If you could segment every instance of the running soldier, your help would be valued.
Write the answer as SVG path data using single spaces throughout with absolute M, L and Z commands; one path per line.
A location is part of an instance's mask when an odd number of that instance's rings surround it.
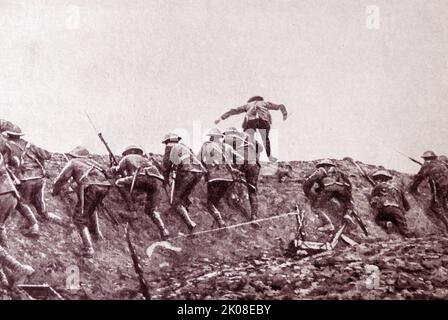
M 430 209 L 442 220 L 448 231 L 448 219 L 446 216 L 446 212 L 448 208 L 448 168 L 445 163 L 438 159 L 435 153 L 431 151 L 426 151 L 422 156 L 424 162 L 420 170 L 414 178 L 409 190 L 412 194 L 418 194 L 418 187 L 426 178 L 429 181 L 432 194 Z
M 153 222 L 159 229 L 162 239 L 166 239 L 169 237 L 169 233 L 165 226 L 158 209 L 161 199 L 161 191 L 163 187 L 164 178 L 157 168 L 148 158 L 144 157 L 144 152 L 142 148 L 133 145 L 127 147 L 122 154 L 123 157 L 120 161 L 118 165 L 112 168 L 114 173 L 119 173 L 122 177 L 116 181 L 116 186 L 128 189 L 131 196 L 134 190 L 146 193 L 147 196 L 145 208 L 145 213 L 151 218 Z
M 269 110 L 280 110 L 283 116 L 283 120 L 287 120 L 287 112 L 286 107 L 282 104 L 275 104 L 270 102 L 264 101 L 264 98 L 260 96 L 254 96 L 247 101 L 247 104 L 236 108 L 231 109 L 225 113 L 219 118 L 215 120 L 215 124 L 218 124 L 221 120 L 225 120 L 231 116 L 243 113 L 246 113 L 242 126 L 244 131 L 249 135 L 252 143 L 255 143 L 255 131 L 259 129 L 266 151 L 266 153 L 270 161 L 276 161 L 277 159 L 271 155 L 271 148 L 269 135 L 272 123 L 272 118 Z
M 232 157 L 232 164 L 236 166 L 244 175 L 247 187 L 250 205 L 251 209 L 250 220 L 256 220 L 258 216 L 258 208 L 257 185 L 260 172 L 259 154 L 264 150 L 260 143 L 256 140 L 252 143 L 248 135 L 242 132 L 240 132 L 234 127 L 228 127 L 224 133 L 224 142 L 233 148 L 233 150 L 240 156 L 237 158 L 234 154 Z M 243 163 L 237 163 L 239 159 L 243 159 Z M 237 201 L 241 198 L 237 197 Z
M 189 207 L 191 204 L 189 197 L 197 184 L 201 181 L 202 177 L 206 171 L 191 149 L 184 144 L 180 143 L 181 137 L 174 133 L 168 133 L 164 138 L 162 142 L 166 145 L 162 165 L 162 173 L 164 177 L 164 186 L 165 188 L 170 180 L 170 174 L 173 178 L 173 180 L 170 192 L 169 191 L 171 209 L 178 213 L 191 232 L 196 227 L 196 223 L 189 217 Z
M 110 171 L 104 166 L 89 158 L 90 154 L 88 150 L 82 146 L 78 146 L 65 155 L 70 159 L 57 177 L 53 187 L 53 196 L 59 195 L 62 188 L 72 177 L 77 186 L 73 189 L 76 192 L 78 201 L 75 209 L 74 218 L 74 222 L 80 234 L 84 247 L 84 256 L 91 259 L 94 255 L 94 250 L 92 242 L 91 235 L 95 241 L 100 241 L 102 237 L 98 223 L 98 216 L 94 213 L 100 205 L 107 194 L 111 186 L 109 179 L 113 178 Z
M 34 269 L 30 266 L 22 264 L 16 260 L 13 256 L 8 253 L 7 248 L 8 250 L 7 235 L 5 225 L 6 221 L 12 212 L 17 209 L 19 195 L 7 170 L 3 155 L 0 152 L 0 285 L 7 286 L 9 283 L 4 272 L 3 268 L 8 268 L 11 272 L 13 278 L 13 282 L 20 282 L 23 278 L 31 275 L 34 273 Z
M 394 183 L 392 175 L 387 170 L 380 170 L 371 175 L 376 184 L 371 193 L 370 206 L 376 211 L 376 215 L 375 219 L 376 223 L 387 230 L 390 230 L 394 224 L 400 233 L 401 234 L 406 237 L 410 236 L 404 212 L 409 211 L 410 207 L 408 200 L 407 200 L 403 190 Z
M 351 220 L 349 214 L 353 212 L 353 206 L 351 190 L 351 183 L 346 175 L 336 167 L 333 161 L 326 159 L 316 165 L 317 170 L 306 179 L 303 185 L 303 189 L 306 197 L 312 200 L 312 205 L 321 208 L 333 198 L 337 200 L 342 205 L 344 213 L 344 218 Z M 320 231 L 334 231 L 334 226 L 330 218 L 326 214 L 322 212 L 322 217 L 326 220 L 326 224 L 318 229 Z M 313 193 L 315 184 L 317 184 L 317 187 Z
M 234 180 L 239 179 L 241 172 L 232 166 L 232 160 L 233 156 L 237 157 L 239 163 L 244 163 L 243 159 L 228 145 L 222 142 L 223 134 L 217 129 L 213 127 L 207 135 L 211 139 L 202 145 L 198 158 L 207 170 L 206 178 L 207 186 L 207 208 L 209 212 L 215 220 L 220 228 L 225 227 L 226 225 L 218 208 L 220 200 L 230 191 L 234 184 Z
M 9 167 L 12 168 L 14 175 L 21 181 L 18 190 L 20 195 L 26 203 L 34 206 L 38 215 L 45 220 L 61 224 L 63 224 L 63 219 L 55 214 L 48 212 L 46 206 L 44 198 L 45 181 L 44 179 L 48 177 L 45 168 L 45 161 L 51 159 L 51 153 L 28 142 L 21 138 L 24 135 L 19 127 L 15 126 L 12 129 L 5 131 L 8 138 L 8 146 L 10 150 L 10 156 Z M 31 225 L 34 221 L 29 217 L 26 209 L 20 200 L 17 210 L 26 218 L 29 219 Z

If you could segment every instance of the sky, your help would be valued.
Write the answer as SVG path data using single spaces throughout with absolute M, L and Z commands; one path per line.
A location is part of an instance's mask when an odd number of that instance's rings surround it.
M 230 108 L 241 106 L 253 95 L 262 95 L 266 100 L 286 105 L 289 118 L 283 122 L 280 112 L 273 112 L 273 153 L 281 160 L 311 160 L 327 157 L 339 159 L 348 156 L 361 161 L 407 172 L 416 172 L 418 167 L 394 150 L 398 150 L 416 158 L 429 148 L 439 154 L 448 153 L 447 103 L 448 99 L 448 2 L 444 0 L 365 1 L 361 0 L 124 0 L 49 1 L 39 0 L 14 1 L 0 0 L 0 118 L 12 121 L 20 126 L 30 141 L 53 152 L 66 152 L 78 145 L 84 145 L 93 153 L 106 153 L 85 115 L 87 111 L 116 154 L 129 144 L 139 144 L 148 152 L 162 153 L 164 146 L 161 141 L 166 132 L 177 131 L 197 151 L 207 129 L 213 127 L 213 121 Z M 241 126 L 243 114 L 221 122 L 218 127 Z M 376 6 L 374 14 L 367 7 L 372 5 Z

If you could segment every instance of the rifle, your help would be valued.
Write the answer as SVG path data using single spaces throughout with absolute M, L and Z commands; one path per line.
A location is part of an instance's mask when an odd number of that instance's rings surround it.
M 107 143 L 102 135 L 102 133 L 97 130 L 93 122 L 87 112 L 85 110 L 85 113 L 92 127 L 95 132 L 99 132 L 97 134 L 101 141 L 103 143 L 107 150 L 109 154 L 110 164 L 110 166 L 114 165 L 118 165 L 118 162 L 114 154 Z M 128 210 L 133 210 L 134 208 L 133 204 L 132 203 L 128 198 L 124 190 L 123 189 L 116 186 L 115 183 L 112 183 L 112 186 L 116 188 L 119 193 L 124 201 L 125 201 L 128 207 Z
M 108 152 L 110 161 L 110 165 L 118 165 L 118 160 L 117 162 L 116 158 L 108 144 L 104 138 L 101 132 L 98 131 L 95 126 L 88 113 L 86 111 L 85 113 L 92 127 L 97 134 L 99 138 L 105 147 Z
M 354 208 L 353 208 L 351 211 L 352 215 L 355 219 L 358 224 L 366 236 L 369 236 L 369 234 L 365 225 Z M 351 203 L 353 207 L 354 207 L 354 204 L 352 200 Z
M 174 199 L 175 183 L 177 171 L 175 170 L 173 170 L 172 173 L 172 178 L 170 194 L 170 201 L 169 199 L 171 206 L 173 203 Z
M 375 183 L 369 175 L 361 168 L 359 164 L 352 159 L 350 157 L 350 162 L 351 162 L 355 165 L 357 169 L 366 180 L 367 180 L 374 188 L 376 184 Z
M 398 150 L 395 149 L 393 150 L 400 154 L 404 156 L 405 157 L 406 157 L 413 162 L 420 165 L 420 166 L 424 164 L 423 163 L 409 156 Z
M 133 263 L 134 269 L 137 274 L 139 280 L 140 286 L 140 290 L 146 300 L 150 300 L 151 298 L 148 285 L 144 277 L 143 271 L 141 265 L 140 265 L 138 256 L 131 240 L 129 229 L 129 223 L 127 223 L 125 229 L 125 234 L 128 246 L 131 256 Z

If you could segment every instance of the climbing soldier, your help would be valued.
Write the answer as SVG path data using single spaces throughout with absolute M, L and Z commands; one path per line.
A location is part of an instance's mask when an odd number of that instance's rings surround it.
M 244 131 L 248 134 L 253 144 L 255 140 L 255 131 L 258 129 L 262 137 L 266 149 L 266 153 L 270 161 L 276 161 L 275 157 L 271 156 L 271 148 L 269 135 L 272 123 L 272 118 L 269 110 L 280 110 L 283 116 L 283 120 L 287 120 L 287 112 L 286 107 L 282 104 L 275 104 L 270 102 L 264 101 L 264 98 L 260 96 L 255 96 L 250 98 L 245 105 L 231 109 L 225 113 L 214 122 L 217 124 L 222 120 L 224 120 L 233 115 L 236 115 L 242 113 L 246 113 L 242 126 Z
M 431 151 L 426 151 L 422 156 L 424 162 L 420 170 L 414 178 L 409 190 L 412 194 L 418 194 L 418 186 L 427 178 L 429 182 L 432 194 L 432 198 L 430 208 L 442 221 L 448 230 L 448 219 L 446 216 L 446 212 L 448 208 L 448 168 L 445 163 L 438 159 L 435 153 Z
M 376 184 L 371 193 L 370 206 L 376 211 L 376 215 L 375 219 L 376 223 L 387 230 L 390 230 L 394 224 L 401 234 L 406 237 L 410 236 L 405 216 L 405 212 L 410 210 L 410 206 L 402 189 L 395 183 L 394 184 L 392 175 L 387 170 L 380 170 L 371 175 Z
M 165 226 L 158 209 L 161 199 L 161 190 L 163 187 L 164 178 L 157 168 L 148 158 L 144 157 L 144 152 L 142 148 L 137 146 L 132 145 L 127 147 L 122 154 L 123 157 L 117 166 L 113 167 L 113 172 L 123 176 L 116 181 L 116 186 L 128 189 L 131 196 L 134 190 L 146 193 L 147 197 L 145 207 L 145 212 L 159 229 L 162 239 L 165 239 L 169 237 L 169 233 Z
M 96 242 L 102 239 L 98 223 L 98 216 L 94 213 L 100 205 L 107 194 L 111 186 L 109 179 L 113 178 L 110 171 L 104 166 L 90 158 L 90 154 L 88 150 L 82 146 L 78 146 L 65 155 L 70 159 L 57 177 L 53 187 L 53 196 L 57 196 L 60 192 L 63 186 L 72 178 L 76 185 L 73 190 L 76 192 L 78 201 L 75 209 L 74 218 L 74 222 L 78 229 L 84 246 L 84 255 L 89 258 L 93 258 L 94 250 L 92 243 L 91 234 Z
M 352 189 L 351 184 L 347 176 L 337 168 L 333 161 L 329 159 L 326 159 L 319 162 L 316 166 L 317 170 L 306 179 L 303 185 L 304 192 L 307 197 L 312 200 L 312 204 L 317 206 L 318 208 L 322 208 L 325 204 L 333 198 L 337 200 L 343 208 L 344 214 L 344 218 L 351 221 L 350 216 L 353 212 L 353 206 L 351 190 Z M 322 217 L 326 220 L 326 224 L 318 229 L 320 231 L 334 231 L 334 226 L 330 218 L 326 214 L 322 212 Z M 317 188 L 313 190 L 313 188 L 317 183 Z
M 30 266 L 21 264 L 12 256 L 8 253 L 7 248 L 8 250 L 7 236 L 5 224 L 7 219 L 13 211 L 17 208 L 19 195 L 7 170 L 3 155 L 0 152 L 0 285 L 7 285 L 9 284 L 3 269 L 8 268 L 11 272 L 14 282 L 18 282 L 24 278 L 33 274 L 35 270 Z
M 198 157 L 207 170 L 206 178 L 207 184 L 207 207 L 209 212 L 215 220 L 220 228 L 226 226 L 218 207 L 220 201 L 226 193 L 230 192 L 235 180 L 239 180 L 242 173 L 232 166 L 232 157 L 237 157 L 237 161 L 242 164 L 244 159 L 243 159 L 228 145 L 222 142 L 223 135 L 218 129 L 214 128 L 208 132 L 209 141 L 205 142 L 202 146 Z
M 201 181 L 202 177 L 206 171 L 204 167 L 194 154 L 192 150 L 184 144 L 179 141 L 183 138 L 174 133 L 168 133 L 164 138 L 162 142 L 166 145 L 164 156 L 162 162 L 162 173 L 164 177 L 164 186 L 168 185 L 170 174 L 173 178 L 170 193 L 169 191 L 171 209 L 178 213 L 191 232 L 196 227 L 196 223 L 189 217 L 189 207 L 191 203 L 189 197 L 197 184 Z
M 263 149 L 262 145 L 256 140 L 252 143 L 248 135 L 242 132 L 240 132 L 234 127 L 229 127 L 224 132 L 224 142 L 233 148 L 233 150 L 239 155 L 238 159 L 234 154 L 232 157 L 232 164 L 244 174 L 247 187 L 250 205 L 251 209 L 250 220 L 256 220 L 258 216 L 258 209 L 257 186 L 260 170 L 259 156 Z M 238 163 L 241 158 L 244 163 Z M 236 201 L 241 199 L 237 196 Z
M 12 129 L 5 131 L 8 138 L 7 144 L 10 151 L 10 157 L 9 166 L 12 170 L 14 174 L 20 181 L 18 189 L 20 195 L 26 203 L 34 206 L 39 217 L 51 222 L 62 224 L 64 223 L 62 218 L 54 214 L 47 211 L 44 197 L 45 183 L 44 179 L 48 177 L 45 168 L 45 161 L 51 159 L 51 153 L 30 143 L 20 137 L 24 135 L 18 126 L 14 126 Z M 28 219 L 32 219 L 28 215 L 26 208 L 20 200 L 17 210 Z M 29 220 L 31 225 L 33 220 Z
M 22 231 L 24 235 L 29 237 L 36 238 L 39 236 L 39 227 L 38 222 L 32 210 L 19 195 L 18 191 L 15 188 L 18 203 L 16 207 L 24 217 L 28 223 Z M 9 169 L 9 165 L 11 157 L 11 150 L 6 139 L 0 134 L 0 154 L 2 154 L 4 158 L 5 169 L 7 173 L 13 182 L 15 187 L 19 186 L 21 182 L 13 173 L 11 169 Z M 0 231 L 1 233 L 1 226 Z

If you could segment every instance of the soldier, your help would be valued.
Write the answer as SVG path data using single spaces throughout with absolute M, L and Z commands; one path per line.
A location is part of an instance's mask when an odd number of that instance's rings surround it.
M 410 192 L 414 194 L 418 194 L 418 187 L 424 179 L 428 178 L 432 194 L 432 198 L 430 208 L 442 221 L 448 230 L 448 220 L 445 214 L 448 207 L 447 203 L 448 197 L 448 168 L 442 161 L 438 159 L 435 153 L 431 151 L 426 151 L 422 156 L 424 162 L 420 170 L 415 177 L 409 189 Z
M 159 229 L 162 239 L 165 239 L 169 237 L 169 233 L 164 224 L 159 211 L 158 208 L 161 198 L 161 190 L 163 187 L 164 178 L 163 177 L 155 165 L 147 158 L 143 156 L 144 152 L 142 148 L 133 145 L 128 147 L 122 152 L 123 157 L 117 166 L 112 168 L 114 173 L 119 173 L 122 177 L 116 181 L 116 186 L 127 188 L 132 196 L 133 188 L 137 191 L 145 192 L 147 196 L 145 208 L 145 212 Z
M 232 166 L 232 157 L 234 156 L 240 158 L 240 156 L 234 152 L 230 146 L 222 142 L 223 134 L 217 129 L 213 127 L 207 135 L 211 139 L 202 145 L 202 146 L 198 157 L 207 170 L 206 178 L 207 184 L 207 207 L 209 212 L 218 224 L 220 228 L 225 227 L 226 225 L 217 207 L 218 207 L 220 201 L 226 193 L 230 191 L 234 183 L 235 177 L 242 173 Z M 239 159 L 240 163 L 244 162 Z
M 48 212 L 45 203 L 44 196 L 45 182 L 44 180 L 47 176 L 44 165 L 45 161 L 51 159 L 51 153 L 28 142 L 21 138 L 24 135 L 19 127 L 15 126 L 12 129 L 5 131 L 8 138 L 8 146 L 11 152 L 10 166 L 13 170 L 14 174 L 20 181 L 18 188 L 19 193 L 24 200 L 35 207 L 39 216 L 46 220 L 62 224 L 63 222 L 62 218 L 52 213 Z M 18 211 L 23 215 L 27 217 L 26 209 L 19 201 Z
M 441 161 L 448 167 L 448 157 L 444 155 L 440 155 L 439 157 L 438 155 L 438 159 Z
M 239 155 L 237 160 L 235 154 L 232 158 L 232 164 L 237 165 L 237 167 L 244 175 L 247 187 L 251 211 L 250 220 L 257 220 L 258 214 L 257 185 L 260 171 L 259 154 L 263 151 L 263 147 L 256 140 L 252 143 L 248 135 L 239 131 L 234 127 L 228 127 L 224 133 L 224 142 L 232 147 L 235 153 Z M 238 163 L 239 158 L 243 160 L 243 163 Z
M 405 237 L 409 237 L 410 235 L 406 221 L 405 214 L 410 208 L 409 202 L 408 202 L 402 189 L 397 186 L 393 181 L 392 175 L 387 170 L 380 170 L 371 175 L 376 184 L 371 193 L 370 205 L 377 213 L 375 220 L 377 224 L 384 228 L 389 229 L 394 225 L 397 227 L 399 232 Z
M 306 196 L 311 199 L 314 205 L 321 207 L 334 197 L 343 207 L 344 213 L 344 218 L 351 220 L 350 219 L 349 213 L 353 213 L 353 206 L 351 190 L 351 184 L 347 176 L 337 168 L 333 161 L 326 159 L 316 165 L 317 170 L 306 179 L 303 185 L 303 189 Z M 322 217 L 328 222 L 323 226 L 317 229 L 320 231 L 334 231 L 334 226 L 329 217 L 322 212 Z M 314 190 L 318 193 L 313 192 L 313 188 L 316 183 L 319 186 Z
M 107 194 L 111 186 L 109 179 L 113 177 L 106 167 L 89 158 L 90 154 L 88 150 L 82 146 L 78 146 L 70 152 L 66 154 L 70 159 L 57 177 L 53 187 L 53 196 L 57 196 L 60 192 L 63 186 L 72 178 L 76 184 L 75 190 L 77 194 L 78 201 L 75 209 L 74 218 L 74 222 L 77 227 L 84 245 L 84 255 L 89 258 L 92 258 L 94 254 L 94 249 L 92 244 L 91 234 L 96 242 L 102 238 L 99 228 L 97 218 L 95 212 Z
M 174 133 L 168 133 L 164 138 L 162 142 L 166 145 L 162 165 L 162 173 L 164 177 L 164 187 L 168 184 L 170 178 L 170 174 L 173 174 L 173 190 L 170 190 L 170 198 L 171 209 L 179 214 L 191 232 L 196 227 L 196 223 L 190 218 L 188 210 L 191 203 L 189 197 L 197 184 L 201 181 L 202 177 L 206 171 L 191 149 L 182 143 L 178 142 L 183 138 Z
M 222 120 L 224 120 L 233 115 L 236 115 L 242 113 L 246 113 L 242 126 L 245 132 L 248 133 L 251 138 L 251 142 L 254 143 L 255 139 L 255 131 L 258 129 L 261 135 L 266 149 L 266 153 L 270 161 L 276 161 L 275 157 L 271 156 L 271 149 L 269 136 L 272 120 L 269 110 L 280 110 L 283 115 L 283 120 L 287 120 L 287 111 L 284 105 L 280 104 L 275 104 L 270 102 L 264 101 L 264 98 L 260 96 L 254 96 L 247 101 L 247 104 L 236 108 L 231 109 L 225 113 L 214 122 L 217 124 Z
M 0 153 L 0 280 L 2 285 L 8 285 L 8 281 L 3 271 L 4 266 L 10 270 L 15 283 L 25 277 L 32 275 L 34 273 L 34 269 L 30 266 L 21 264 L 12 256 L 8 252 L 7 236 L 6 232 L 5 223 L 10 214 L 17 208 L 19 195 L 10 176 L 7 171 L 6 165 L 2 153 Z

